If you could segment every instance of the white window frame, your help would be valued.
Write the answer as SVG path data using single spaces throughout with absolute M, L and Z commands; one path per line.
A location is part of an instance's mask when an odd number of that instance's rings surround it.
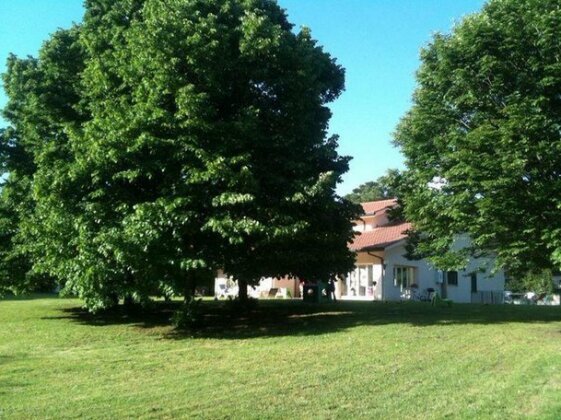
M 401 290 L 405 289 L 410 288 L 412 284 L 416 284 L 416 267 L 399 265 L 395 265 L 393 269 L 394 281 L 394 287 L 400 287 Z

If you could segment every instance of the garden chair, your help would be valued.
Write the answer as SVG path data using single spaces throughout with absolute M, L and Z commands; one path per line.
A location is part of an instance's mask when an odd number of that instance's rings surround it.
M 219 284 L 218 287 L 219 289 L 217 294 L 216 292 L 215 298 L 226 298 L 227 295 L 229 291 L 225 284 Z
M 420 295 L 419 300 L 425 302 L 431 302 L 432 300 L 433 294 L 435 293 L 435 289 L 431 288 L 426 288 L 428 289 L 425 289 L 424 293 Z
M 431 305 L 434 306 L 446 306 L 451 307 L 453 302 L 451 299 L 441 298 L 439 294 L 436 292 L 434 292 L 431 301 Z

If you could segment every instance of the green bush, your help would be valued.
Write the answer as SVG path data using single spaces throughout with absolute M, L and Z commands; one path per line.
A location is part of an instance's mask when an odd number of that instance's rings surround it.
M 532 271 L 520 276 L 513 276 L 508 279 L 506 287 L 513 292 L 525 293 L 523 292 L 533 292 L 538 294 L 547 293 L 552 293 L 554 290 L 553 278 L 551 270 L 543 270 L 541 271 Z

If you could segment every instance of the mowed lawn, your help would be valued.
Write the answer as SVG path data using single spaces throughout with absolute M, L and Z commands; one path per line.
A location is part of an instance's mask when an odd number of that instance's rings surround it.
M 298 301 L 262 301 L 250 318 L 233 317 L 223 303 L 206 302 L 207 328 L 194 335 L 177 334 L 166 324 L 169 312 L 158 311 L 143 320 L 118 313 L 104 317 L 92 317 L 79 310 L 80 301 L 37 296 L 31 300 L 0 300 L 0 418 L 119 418 L 128 417 L 161 418 L 184 417 L 219 418 L 508 418 L 512 417 L 561 418 L 561 307 L 455 305 L 450 308 L 434 308 L 427 304 L 346 302 L 310 306 Z

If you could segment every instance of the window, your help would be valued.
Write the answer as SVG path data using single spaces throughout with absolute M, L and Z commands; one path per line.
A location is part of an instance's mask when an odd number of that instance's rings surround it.
M 397 286 L 401 288 L 408 288 L 415 283 L 415 272 L 413 267 L 399 266 L 394 266 L 394 286 Z
M 450 271 L 448 272 L 447 273 L 447 284 L 457 286 L 458 284 L 458 272 L 456 271 Z

